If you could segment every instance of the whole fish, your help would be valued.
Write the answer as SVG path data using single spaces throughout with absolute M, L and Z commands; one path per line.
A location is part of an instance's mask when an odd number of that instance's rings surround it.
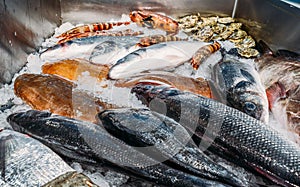
M 300 151 L 297 145 L 283 137 L 275 130 L 252 117 L 237 110 L 213 100 L 187 92 L 183 92 L 171 87 L 159 86 L 155 86 L 147 84 L 138 84 L 132 90 L 142 102 L 151 108 L 151 110 L 162 113 L 178 122 L 200 139 L 210 142 L 212 146 L 212 151 L 221 156 L 230 158 L 240 165 L 247 165 L 266 177 L 280 184 L 287 186 L 293 186 L 300 185 Z
M 267 124 L 269 120 L 269 113 L 268 100 L 265 89 L 261 82 L 260 77 L 258 73 L 255 69 L 255 65 L 247 62 L 241 62 L 235 58 L 230 55 L 226 55 L 219 63 L 214 66 L 213 71 L 215 82 L 215 86 L 218 93 L 219 98 L 222 102 L 247 114 Z
M 201 95 L 205 97 L 212 98 L 211 90 L 208 81 L 204 79 L 200 78 L 195 79 L 187 77 L 182 76 L 178 74 L 160 71 L 156 71 L 158 72 L 152 72 L 139 75 L 141 76 L 132 77 L 127 79 L 123 79 L 117 80 L 115 84 L 113 84 L 117 87 L 132 87 L 138 83 L 141 82 L 147 82 L 155 84 L 160 84 L 164 83 L 179 89 L 180 90 L 189 91 L 193 93 Z
M 200 177 L 204 177 L 209 179 L 216 180 L 235 186 L 248 186 L 247 182 L 239 179 L 233 174 L 221 166 L 214 162 L 201 151 L 190 139 L 191 137 L 185 129 L 178 123 L 163 115 L 143 109 L 116 109 L 112 110 L 108 110 L 101 112 L 98 116 L 105 128 L 112 134 L 132 146 L 140 147 L 142 146 L 147 148 L 143 149 L 145 154 L 158 156 L 161 156 L 163 160 L 167 160 L 164 163 L 172 165 L 177 168 L 180 168 Z
M 101 109 L 104 106 L 102 102 L 89 93 L 79 90 L 75 89 L 77 85 L 67 80 L 62 78 L 55 75 L 28 74 L 27 74 L 22 74 L 15 79 L 14 88 L 15 94 L 34 109 L 41 110 L 48 110 L 53 113 L 65 116 L 95 122 L 95 116 Z
M 117 36 L 119 37 L 111 36 L 94 36 L 92 37 L 82 38 L 76 39 L 63 43 L 55 45 L 45 50 L 40 53 L 40 59 L 44 62 L 50 62 L 62 60 L 67 59 L 82 58 L 87 60 L 91 60 L 95 63 L 104 64 L 108 64 L 112 63 L 121 58 L 132 51 L 138 49 L 138 47 L 134 45 L 139 41 L 140 38 L 133 36 Z
M 146 71 L 164 69 L 168 68 L 172 68 L 178 66 L 191 58 L 196 51 L 201 47 L 208 44 L 204 42 L 175 41 L 177 42 L 169 42 L 156 44 L 148 47 L 138 49 L 120 59 L 114 64 L 110 70 L 109 74 L 109 78 L 114 79 L 126 78 L 137 74 Z
M 30 111 L 11 114 L 7 119 L 14 129 L 23 133 L 26 133 L 42 142 L 63 155 L 76 158 L 81 157 L 88 157 L 95 161 L 104 160 L 109 162 L 148 180 L 161 184 L 169 186 L 225 186 L 220 183 L 204 179 L 191 175 L 182 172 L 171 168 L 145 155 L 124 143 L 124 142 L 110 135 L 105 129 L 98 125 L 61 116 L 53 115 L 48 112 L 30 110 Z
M 8 130 L 3 130 L 0 134 L 0 147 L 1 151 L 0 158 L 0 174 L 2 180 L 6 183 L 12 186 L 41 186 L 56 179 L 56 178 L 73 173 L 73 178 L 77 183 L 81 183 L 83 187 L 84 186 L 97 187 L 85 175 L 79 174 L 66 163 L 55 153 L 49 148 L 44 145 L 38 141 L 28 136 L 14 131 Z M 69 181 L 61 181 L 66 185 Z

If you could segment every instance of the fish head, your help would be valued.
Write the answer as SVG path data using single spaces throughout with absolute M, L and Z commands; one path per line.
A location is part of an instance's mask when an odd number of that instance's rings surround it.
M 252 82 L 242 81 L 241 82 L 237 84 L 234 88 L 230 89 L 228 93 L 227 94 L 227 99 L 228 105 L 241 111 L 253 117 L 266 123 L 268 123 L 268 105 L 267 101 L 264 96 L 263 96 L 258 92 L 253 91 L 248 89 L 248 88 L 252 86 Z
M 97 117 L 98 119 L 107 130 L 127 132 L 129 134 L 133 134 L 134 131 L 138 131 L 143 132 L 151 130 L 151 126 L 154 122 L 152 117 L 151 119 L 151 113 L 148 109 L 140 108 L 142 109 L 126 108 L 121 108 L 123 109 L 118 109 L 106 110 L 98 114 Z M 146 125 L 141 125 L 143 124 L 148 124 Z
M 169 85 L 164 83 L 154 82 L 139 82 L 131 89 L 131 93 L 134 93 L 141 102 L 150 108 L 156 110 L 163 112 L 165 104 L 164 102 L 167 97 L 180 94 L 178 89 L 175 88 Z
M 38 125 L 39 127 L 38 120 L 39 120 L 43 118 L 50 117 L 51 115 L 51 113 L 47 111 L 30 110 L 25 112 L 14 113 L 10 115 L 7 117 L 7 121 L 13 128 L 15 130 L 22 133 L 26 133 L 30 131 L 37 131 L 39 130 Z

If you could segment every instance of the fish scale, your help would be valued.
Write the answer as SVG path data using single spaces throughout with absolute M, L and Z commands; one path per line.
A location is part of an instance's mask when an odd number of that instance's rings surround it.
M 167 166 L 145 155 L 129 146 L 122 141 L 110 135 L 102 126 L 61 116 L 55 115 L 51 116 L 51 113 L 31 110 L 30 111 L 11 114 L 7 119 L 14 129 L 29 134 L 33 137 L 41 141 L 64 156 L 71 156 L 65 154 L 65 148 L 75 155 L 90 157 L 96 161 L 105 160 L 114 165 L 124 169 L 156 183 L 171 186 L 227 186 L 217 182 L 200 178 L 180 171 Z M 48 125 L 53 122 L 60 125 Z
M 300 185 L 300 151 L 297 145 L 283 137 L 277 132 L 270 127 L 251 117 L 235 109 L 229 107 L 216 101 L 199 96 L 186 92 L 182 92 L 173 88 L 160 86 L 140 85 L 135 86 L 132 90 L 144 104 L 148 105 L 154 99 L 159 100 L 164 103 L 167 109 L 166 115 L 178 121 L 182 125 L 189 130 L 196 133 L 199 138 L 209 130 L 214 141 L 211 145 L 222 147 L 226 150 L 235 153 L 232 155 L 237 155 L 238 162 L 249 164 L 253 169 L 258 170 L 267 177 L 272 180 L 287 186 L 291 186 Z M 161 110 L 152 105 L 151 109 L 158 112 Z M 186 108 L 179 108 L 184 105 Z M 197 129 L 194 127 L 196 122 Z M 214 131 L 216 129 L 219 131 Z
M 248 186 L 247 182 L 237 178 L 236 176 L 221 166 L 214 162 L 202 152 L 200 150 L 197 146 L 190 141 L 190 136 L 184 128 L 173 120 L 155 112 L 152 112 L 148 110 L 138 109 L 117 109 L 113 110 L 107 110 L 99 114 L 98 116 L 101 120 L 105 128 L 112 134 L 122 140 L 133 146 L 146 146 L 145 154 L 152 155 L 161 155 L 165 161 L 167 163 L 186 170 L 191 173 L 196 175 L 224 182 L 234 186 Z

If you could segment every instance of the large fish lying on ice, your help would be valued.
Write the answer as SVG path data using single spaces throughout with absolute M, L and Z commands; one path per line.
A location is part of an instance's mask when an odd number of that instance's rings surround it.
M 157 44 L 148 47 L 142 48 L 132 52 L 124 57 L 120 59 L 114 64 L 110 70 L 109 74 L 109 78 L 114 79 L 126 78 L 137 74 L 146 71 L 163 69 L 176 67 L 181 64 L 190 59 L 197 50 L 201 47 L 209 43 L 202 42 L 179 41 L 169 42 Z
M 70 118 L 54 115 L 48 112 L 30 110 L 30 111 L 11 114 L 7 119 L 14 129 L 23 133 L 26 133 L 39 140 L 59 153 L 65 156 L 77 159 L 84 158 L 87 162 L 89 158 L 91 163 L 96 164 L 94 161 L 104 160 L 109 162 L 135 174 L 156 183 L 169 186 L 226 186 L 214 181 L 208 180 L 191 175 L 169 167 L 145 155 L 124 143 L 124 142 L 110 135 L 105 129 L 98 125 L 91 123 L 80 121 Z
M 0 173 L 1 180 L 7 184 L 15 187 L 28 186 L 40 186 L 51 187 L 47 184 L 54 183 L 62 185 L 84 186 L 97 187 L 90 180 L 90 179 L 83 175 L 78 173 L 66 163 L 55 153 L 49 148 L 38 141 L 26 135 L 10 130 L 2 130 L 0 134 Z
M 150 107 L 150 109 L 166 115 L 177 121 L 192 133 L 204 141 L 211 142 L 212 149 L 216 154 L 233 159 L 238 163 L 251 168 L 268 178 L 280 184 L 287 186 L 293 186 L 300 185 L 300 152 L 299 148 L 295 143 L 291 142 L 275 131 L 270 127 L 252 117 L 237 110 L 215 101 L 204 97 L 187 92 L 183 92 L 174 88 L 162 86 L 155 86 L 147 84 L 138 84 L 132 90 L 142 102 Z
M 213 70 L 215 85 L 220 101 L 249 115 L 267 124 L 269 120 L 269 112 L 268 101 L 265 89 L 260 79 L 259 73 L 256 71 L 255 66 L 253 61 L 241 62 L 236 58 L 230 55 L 225 55 L 219 63 L 214 66 Z
M 90 37 L 77 39 L 53 46 L 40 53 L 40 59 L 44 62 L 50 62 L 62 60 L 67 59 L 81 58 L 92 61 L 98 64 L 110 64 L 121 58 L 133 50 L 135 50 L 139 47 L 135 47 L 135 44 L 139 41 L 139 37 L 129 36 L 117 36 L 119 37 L 111 36 L 96 36 Z
M 139 147 L 143 147 L 141 150 L 150 156 L 154 155 L 160 159 L 165 163 L 198 176 L 226 183 L 235 186 L 248 186 L 248 182 L 242 180 L 223 167 L 214 162 L 199 149 L 191 140 L 190 134 L 179 124 L 173 120 L 165 116 L 152 111 L 152 112 L 146 109 L 130 109 L 120 109 L 108 110 L 101 112 L 98 116 L 105 128 L 112 134 L 132 146 Z

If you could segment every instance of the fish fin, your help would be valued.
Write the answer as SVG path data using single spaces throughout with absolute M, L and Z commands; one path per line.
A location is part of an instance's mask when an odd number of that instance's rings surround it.
M 265 54 L 271 55 L 275 54 L 273 52 L 267 44 L 262 40 L 260 40 L 257 44 L 257 48 L 260 53 Z

